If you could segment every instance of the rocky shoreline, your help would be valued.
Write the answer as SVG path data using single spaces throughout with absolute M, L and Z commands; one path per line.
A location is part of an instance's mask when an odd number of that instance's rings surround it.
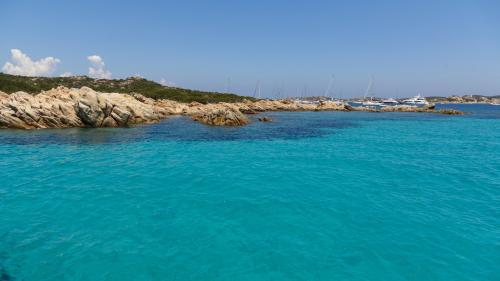
M 455 96 L 445 97 L 431 97 L 427 98 L 427 100 L 434 103 L 451 104 L 488 104 L 493 103 L 497 104 L 500 103 L 500 96 L 492 96 L 470 95 L 465 95 L 461 97 L 459 96 L 453 95 Z
M 182 115 L 189 116 L 194 120 L 208 125 L 219 126 L 240 126 L 248 124 L 251 120 L 245 115 L 271 111 L 358 111 L 381 112 L 426 112 L 446 114 L 464 114 L 455 110 L 443 110 L 437 111 L 432 107 L 413 107 L 404 105 L 388 107 L 377 110 L 365 107 L 353 107 L 347 104 L 325 101 L 318 104 L 303 104 L 288 100 L 259 100 L 254 102 L 246 100 L 243 102 L 231 103 L 202 104 L 197 102 L 189 103 L 182 103 L 169 100 L 155 100 L 138 94 L 105 93 L 97 92 L 88 87 L 74 88 L 59 87 L 33 95 L 23 92 L 8 94 L 0 92 L 0 128 L 27 129 L 86 127 L 124 127 L 139 124 L 155 123 L 172 115 Z

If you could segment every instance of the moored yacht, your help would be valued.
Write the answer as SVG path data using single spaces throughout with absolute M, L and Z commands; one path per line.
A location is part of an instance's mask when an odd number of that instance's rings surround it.
M 418 94 L 418 95 L 412 98 L 411 98 L 404 100 L 403 101 L 404 104 L 413 105 L 427 105 L 429 104 L 423 96 L 422 98 L 420 94 Z
M 366 100 L 362 102 L 362 105 L 365 106 L 383 106 L 384 104 L 378 101 L 370 100 Z
M 301 104 L 312 105 L 316 105 L 320 103 L 319 101 L 315 100 L 311 100 L 299 99 L 295 99 L 294 102 Z
M 392 98 L 390 98 L 382 100 L 382 103 L 385 105 L 396 105 L 400 103 L 396 100 Z

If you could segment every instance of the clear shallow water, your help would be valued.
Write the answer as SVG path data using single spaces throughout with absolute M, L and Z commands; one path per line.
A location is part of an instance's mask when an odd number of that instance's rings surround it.
M 389 113 L 385 114 L 335 112 L 269 113 L 274 123 L 254 123 L 244 128 L 218 128 L 206 127 L 184 118 L 174 118 L 156 125 L 125 129 L 14 131 L 0 131 L 0 280 L 358 280 L 500 280 L 500 108 L 492 106 L 457 106 L 471 114 L 462 117 L 422 114 Z

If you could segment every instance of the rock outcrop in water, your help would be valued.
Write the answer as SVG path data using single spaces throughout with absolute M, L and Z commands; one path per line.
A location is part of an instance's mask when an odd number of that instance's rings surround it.
M 272 122 L 272 119 L 266 116 L 264 116 L 257 119 L 261 122 Z
M 451 115 L 462 115 L 465 114 L 461 111 L 460 111 L 453 109 L 440 109 L 438 112 L 442 114 Z
M 94 127 L 119 127 L 142 123 L 150 123 L 159 121 L 166 114 L 158 110 L 156 104 L 150 104 L 140 101 L 134 96 L 115 93 L 99 93 L 89 88 L 73 89 L 58 87 L 58 88 L 43 92 L 37 95 L 32 95 L 22 92 L 0 96 L 0 128 L 7 128 L 31 129 L 40 128 Z
M 379 111 L 382 112 L 418 112 L 437 113 L 451 115 L 461 115 L 465 114 L 461 111 L 456 110 L 452 109 L 441 109 L 437 111 L 435 109 L 435 105 L 431 105 L 422 107 L 418 107 L 406 105 L 399 105 L 395 106 L 384 107 Z
M 192 116 L 193 120 L 201 122 L 208 125 L 221 126 L 240 126 L 245 125 L 249 123 L 249 119 L 242 113 L 237 109 L 229 107 L 223 108 L 214 108 L 206 110 L 201 111 L 193 115 Z
M 0 128 L 32 129 L 45 128 L 94 127 L 124 127 L 137 124 L 154 123 L 170 115 L 184 115 L 192 117 L 192 119 L 208 125 L 221 126 L 242 126 L 250 122 L 246 114 L 252 114 L 270 111 L 363 111 L 386 112 L 432 112 L 446 114 L 462 114 L 459 110 L 443 110 L 437 111 L 432 107 L 416 107 L 403 105 L 386 107 L 379 109 L 360 107 L 352 107 L 346 104 L 328 101 L 323 101 L 318 104 L 302 103 L 289 100 L 259 100 L 255 102 L 246 100 L 238 103 L 227 103 L 205 104 L 194 102 L 188 104 L 167 100 L 154 100 L 138 94 L 100 93 L 86 87 L 69 89 L 64 87 L 59 87 L 54 89 L 34 95 L 22 92 L 17 92 L 9 95 L 0 91 Z
M 434 105 L 429 106 L 425 106 L 419 107 L 407 105 L 397 105 L 393 106 L 390 106 L 384 107 L 379 110 L 382 112 L 430 112 L 434 112 Z

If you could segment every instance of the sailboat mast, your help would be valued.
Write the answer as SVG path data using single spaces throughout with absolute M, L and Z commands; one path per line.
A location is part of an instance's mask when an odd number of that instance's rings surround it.
M 365 92 L 363 100 L 364 98 L 365 100 L 370 93 L 372 89 L 373 85 L 373 76 L 371 76 L 369 80 L 368 86 Z
M 256 98 L 261 99 L 261 84 L 259 79 L 258 84 L 258 97 Z
M 253 97 L 255 98 L 260 99 L 261 93 L 260 84 L 260 80 L 257 80 L 257 83 L 255 88 Z
M 332 74 L 329 81 L 328 86 L 326 90 L 324 95 L 325 97 L 329 97 L 331 100 L 330 94 L 331 88 L 332 88 L 335 77 L 333 74 Z
M 231 78 L 229 77 L 227 78 L 226 89 L 226 93 L 230 93 L 231 89 Z

